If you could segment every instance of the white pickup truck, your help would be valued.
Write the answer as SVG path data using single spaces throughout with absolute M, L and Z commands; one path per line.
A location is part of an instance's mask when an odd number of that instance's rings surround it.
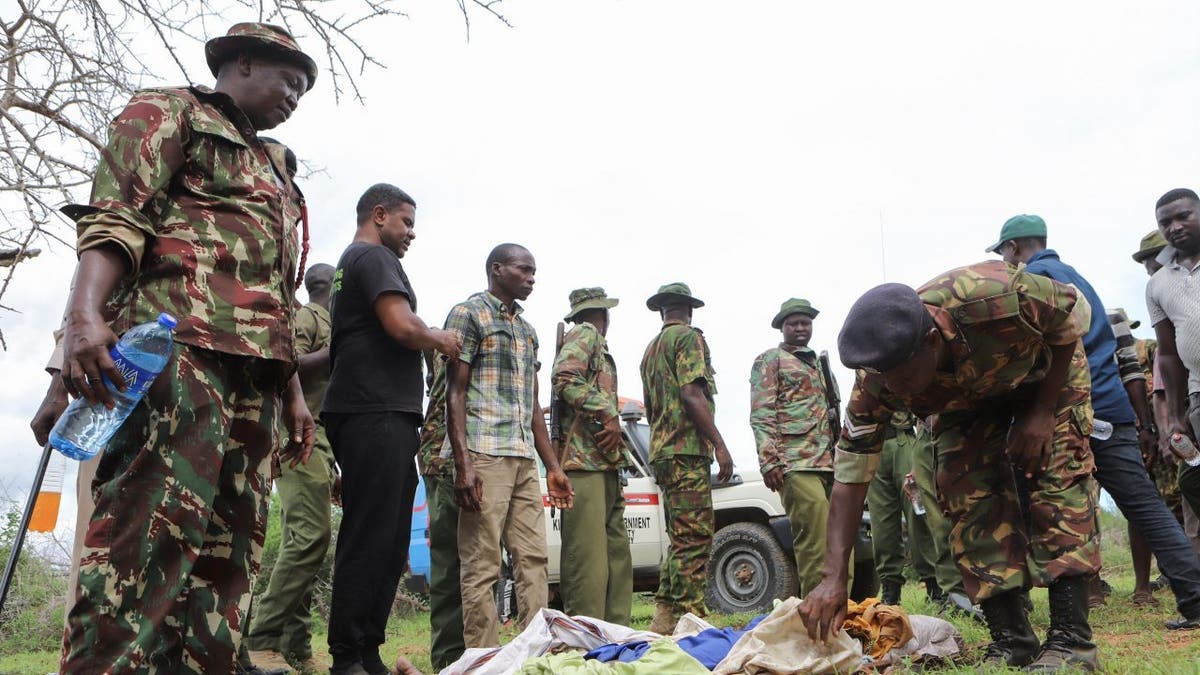
M 756 467 L 744 475 L 737 469 L 729 482 L 712 484 L 715 532 L 708 570 L 709 581 L 706 602 L 712 610 L 721 613 L 770 611 L 774 598 L 785 598 L 797 593 L 797 578 L 791 544 L 791 529 L 778 496 L 766 487 Z M 642 406 L 630 400 L 621 412 L 630 467 L 625 473 L 625 525 L 631 546 L 635 592 L 656 590 L 668 547 L 660 492 L 649 469 L 649 428 L 643 421 Z M 858 600 L 876 595 L 877 588 L 870 543 L 869 516 L 865 515 L 855 550 L 855 583 L 850 596 Z M 544 495 L 549 563 L 549 577 L 553 597 L 559 578 L 560 514 L 550 507 Z

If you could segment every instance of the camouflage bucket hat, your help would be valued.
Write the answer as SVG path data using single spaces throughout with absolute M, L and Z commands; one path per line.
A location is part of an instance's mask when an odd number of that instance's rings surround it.
M 681 281 L 661 286 L 656 294 L 652 295 L 646 302 L 647 307 L 652 311 L 660 311 L 663 305 L 668 303 L 675 304 L 681 302 L 695 308 L 704 306 L 704 302 L 693 296 L 689 286 Z
M 780 329 L 788 316 L 798 313 L 807 315 L 811 318 L 815 319 L 820 312 L 810 304 L 808 300 L 797 298 L 791 298 L 784 302 L 781 306 L 779 311 L 772 320 L 771 325 L 773 329 Z
M 1129 318 L 1124 308 L 1119 308 L 1110 309 L 1106 311 L 1110 324 L 1114 324 L 1122 322 L 1127 323 L 1130 329 L 1136 329 L 1141 325 L 1140 320 L 1132 321 Z
M 564 317 L 564 321 L 572 321 L 577 314 L 588 309 L 609 309 L 618 305 L 620 300 L 613 298 L 609 298 L 603 288 L 599 287 L 575 289 L 569 294 L 570 312 Z
M 1168 245 L 1160 230 L 1156 229 L 1146 235 L 1141 239 L 1138 251 L 1131 256 L 1135 262 L 1141 263 L 1150 258 L 1154 257 Z
M 270 53 L 290 61 L 304 68 L 308 76 L 307 90 L 311 90 L 317 77 L 317 67 L 315 61 L 301 50 L 297 42 L 287 30 L 279 26 L 271 24 L 246 22 L 233 25 L 225 36 L 210 39 L 205 46 L 206 61 L 213 75 L 217 75 L 221 65 L 234 55 L 245 51 Z

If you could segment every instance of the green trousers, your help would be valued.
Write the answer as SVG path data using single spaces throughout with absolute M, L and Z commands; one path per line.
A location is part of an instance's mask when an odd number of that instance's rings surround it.
M 872 544 L 875 566 L 880 582 L 890 581 L 902 584 L 904 580 L 903 570 L 906 558 L 902 533 L 902 520 L 908 524 L 908 541 L 913 563 L 921 577 L 930 577 L 928 563 L 922 553 L 928 546 L 929 535 L 922 516 L 914 517 L 912 504 L 904 491 L 904 482 L 907 474 L 912 470 L 914 439 L 911 433 L 900 432 L 884 442 L 878 467 L 868 489 L 867 503 L 871 519 Z
M 628 535 L 624 522 L 624 502 L 618 470 L 608 471 L 571 471 L 567 473 L 575 492 L 573 508 L 561 513 L 560 585 L 565 611 L 568 615 L 581 615 L 598 618 L 620 625 L 629 625 L 632 602 L 632 563 Z
M 919 545 L 926 570 L 932 564 L 932 574 L 927 574 L 919 567 L 918 572 L 922 579 L 933 577 L 943 592 L 965 593 L 962 576 L 954 560 L 950 547 L 950 535 L 952 524 L 942 511 L 937 494 L 936 479 L 937 449 L 931 439 L 925 438 L 916 443 L 912 456 L 912 471 L 920 489 L 926 513 L 922 518 L 929 541 Z
M 289 467 L 285 462 L 281 467 L 281 475 L 274 481 L 281 512 L 281 535 L 278 556 L 266 591 L 255 602 L 244 644 L 248 650 L 275 650 L 302 660 L 311 656 L 311 622 L 313 587 L 331 541 L 330 498 L 333 481 L 331 467 L 332 452 L 323 427 L 318 425 L 313 452 L 308 463 Z
M 430 656 L 433 669 L 439 671 L 457 660 L 465 650 L 463 627 L 463 613 L 459 581 L 460 565 L 457 534 L 459 509 L 454 498 L 453 479 L 447 472 L 439 475 L 425 475 L 427 504 L 429 511 L 430 565 Z
M 793 539 L 793 547 L 799 584 L 798 597 L 802 597 L 820 583 L 824 558 L 829 510 L 829 498 L 833 481 L 833 472 L 795 471 L 785 474 L 784 485 L 779 494 L 788 517 Z M 853 582 L 853 565 L 848 567 L 848 588 Z

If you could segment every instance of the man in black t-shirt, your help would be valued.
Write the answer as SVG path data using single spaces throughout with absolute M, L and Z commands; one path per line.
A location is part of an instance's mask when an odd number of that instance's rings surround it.
M 342 477 L 343 516 L 337 540 L 328 639 L 334 674 L 389 673 L 378 652 L 399 580 L 406 566 L 412 505 L 417 482 L 414 461 L 423 404 L 422 349 L 434 349 L 455 359 L 460 351 L 456 334 L 431 328 L 415 314 L 416 297 L 400 262 L 414 239 L 415 201 L 398 187 L 379 183 L 366 190 L 357 204 L 358 227 L 354 240 L 341 256 L 334 277 L 331 305 L 332 338 L 330 350 L 331 374 L 321 415 Z

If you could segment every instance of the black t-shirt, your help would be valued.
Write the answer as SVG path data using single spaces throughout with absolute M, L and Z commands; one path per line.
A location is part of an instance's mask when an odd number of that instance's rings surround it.
M 381 245 L 354 241 L 342 254 L 335 273 L 330 308 L 332 331 L 330 359 L 331 373 L 322 412 L 347 413 L 391 411 L 421 413 L 423 400 L 422 355 L 420 351 L 406 348 L 387 335 L 375 312 L 374 303 L 383 293 L 396 292 L 405 295 L 415 312 L 416 299 L 400 261 L 392 251 Z

